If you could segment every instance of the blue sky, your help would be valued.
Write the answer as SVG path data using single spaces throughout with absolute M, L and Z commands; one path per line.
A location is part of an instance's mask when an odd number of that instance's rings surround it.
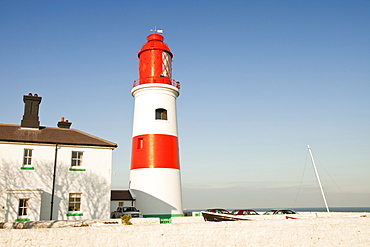
M 72 127 L 114 142 L 119 146 L 113 153 L 113 189 L 128 189 L 133 109 L 134 102 L 130 92 L 133 81 L 138 78 L 137 54 L 152 28 L 164 29 L 165 41 L 175 55 L 173 62 L 173 78 L 181 82 L 181 94 L 177 102 L 184 209 L 201 209 L 211 207 L 237 208 L 302 207 L 324 206 L 308 154 L 307 145 L 311 145 L 316 161 L 329 206 L 370 206 L 370 68 L 370 2 L 358 0 L 290 1 L 42 1 L 0 1 L 0 47 L 1 123 L 19 124 L 23 114 L 22 95 L 32 92 L 43 97 L 40 110 L 41 125 L 54 127 L 62 115 L 71 121 Z

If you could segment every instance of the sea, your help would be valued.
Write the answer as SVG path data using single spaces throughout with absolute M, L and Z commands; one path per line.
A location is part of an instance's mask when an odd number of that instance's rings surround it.
M 329 207 L 330 212 L 344 212 L 363 213 L 370 213 L 370 207 Z M 327 209 L 324 207 L 305 207 L 301 208 L 288 208 L 298 212 L 327 212 Z M 196 210 L 184 210 L 184 215 L 192 215 L 192 212 L 197 212 L 204 211 L 207 209 L 200 209 Z M 254 210 L 258 212 L 263 212 L 267 211 L 271 209 L 280 209 L 278 208 L 251 208 Z M 235 210 L 233 209 L 225 209 L 229 211 Z M 240 209 L 242 208 L 237 208 Z

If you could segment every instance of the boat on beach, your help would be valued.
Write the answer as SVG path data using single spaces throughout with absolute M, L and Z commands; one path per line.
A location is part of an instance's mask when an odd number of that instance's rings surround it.
M 246 216 L 242 216 L 227 214 L 223 214 L 219 213 L 209 212 L 201 211 L 202 215 L 205 221 L 211 221 L 215 222 L 226 221 L 236 221 L 247 220 L 251 221 L 253 219 L 247 218 L 244 217 Z

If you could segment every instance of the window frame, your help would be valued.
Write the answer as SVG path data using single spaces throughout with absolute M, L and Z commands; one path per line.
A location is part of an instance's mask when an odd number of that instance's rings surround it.
M 137 149 L 140 150 L 144 148 L 144 138 L 140 137 L 142 138 L 138 138 L 137 141 Z
M 82 193 L 78 192 L 74 192 L 72 193 L 68 193 L 68 212 L 69 214 L 73 214 L 80 213 L 81 211 L 81 205 L 82 197 Z M 75 197 L 71 197 L 74 195 L 76 195 Z
M 23 162 L 22 167 L 33 167 L 32 164 L 32 157 L 33 149 L 27 148 L 25 148 L 23 154 Z
M 162 53 L 162 74 L 161 72 L 160 77 L 165 77 L 171 79 L 172 75 L 172 58 L 170 54 L 168 52 L 164 51 Z
M 83 167 L 83 153 L 85 152 L 81 151 L 72 151 L 71 158 L 71 166 L 72 168 L 76 167 L 76 168 L 78 167 L 80 167 L 78 168 Z M 78 154 L 77 155 L 77 157 L 74 157 L 74 153 Z
M 162 108 L 159 108 L 155 109 L 155 120 L 161 120 L 168 121 L 168 113 L 167 109 Z
M 29 202 L 30 198 L 19 198 L 18 203 L 18 216 L 19 218 L 26 217 L 28 216 Z M 23 202 L 22 204 L 20 203 Z

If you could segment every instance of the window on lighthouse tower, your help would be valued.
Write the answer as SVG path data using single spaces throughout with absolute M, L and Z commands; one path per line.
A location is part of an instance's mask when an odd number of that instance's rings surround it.
M 155 119 L 158 120 L 167 120 L 167 110 L 162 108 L 159 108 L 155 110 Z

